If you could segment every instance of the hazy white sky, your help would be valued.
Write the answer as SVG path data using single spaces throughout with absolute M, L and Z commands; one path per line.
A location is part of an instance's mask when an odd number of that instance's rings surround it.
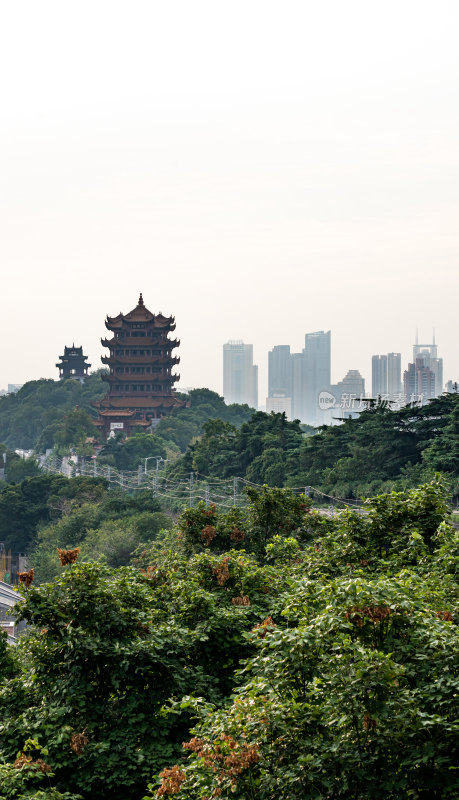
M 305 332 L 332 329 L 332 380 L 339 380 L 350 367 L 371 379 L 371 354 L 399 350 L 406 364 L 417 325 L 421 340 L 430 340 L 433 326 L 445 365 L 445 378 L 459 378 L 458 328 L 459 248 L 459 61 L 457 0 L 368 0 L 280 2 L 193 0 L 12 2 L 0 1 L 0 190 L 1 336 L 0 387 L 38 377 L 58 377 L 54 365 L 65 344 L 82 344 L 95 369 L 99 367 L 105 315 L 134 308 L 141 290 L 150 310 L 175 315 L 181 344 L 181 384 L 222 389 L 222 343 L 236 337 L 253 344 L 260 371 L 260 403 L 266 395 L 267 351 L 275 344 L 290 344 L 295 352 L 303 348 Z

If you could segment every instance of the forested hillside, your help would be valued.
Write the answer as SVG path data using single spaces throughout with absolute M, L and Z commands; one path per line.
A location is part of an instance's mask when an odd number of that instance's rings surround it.
M 423 407 L 406 407 L 394 412 L 382 405 L 364 411 L 358 419 L 347 419 L 341 424 L 315 429 L 303 426 L 280 415 L 255 412 L 247 406 L 226 405 L 222 397 L 207 389 L 197 389 L 182 397 L 187 403 L 163 419 L 152 434 L 140 433 L 125 440 L 119 436 L 105 444 L 98 457 L 100 463 L 122 470 L 134 471 L 145 466 L 149 459 L 163 459 L 168 462 L 164 473 L 172 480 L 188 477 L 191 472 L 210 478 L 226 479 L 240 476 L 252 483 L 283 487 L 313 487 L 328 495 L 351 499 L 370 496 L 378 492 L 414 487 L 440 471 L 447 479 L 453 497 L 459 496 L 459 394 L 449 394 L 435 399 Z M 18 394 L 0 399 L 0 427 L 6 443 L 15 439 L 24 446 L 33 442 L 40 452 L 52 447 L 61 456 L 73 451 L 81 455 L 93 455 L 93 444 L 85 444 L 88 437 L 97 437 L 98 433 L 93 424 L 92 398 L 105 389 L 99 375 L 92 375 L 86 388 L 75 381 L 56 382 L 48 381 L 26 384 Z M 12 464 L 11 454 L 8 481 L 16 481 L 37 471 L 32 464 Z
M 459 394 L 447 394 L 422 407 L 407 407 L 394 412 L 383 406 L 368 409 L 357 419 L 347 419 L 342 424 L 320 428 L 314 435 L 304 434 L 298 422 L 289 422 L 281 415 L 256 413 L 237 430 L 231 424 L 213 421 L 203 425 L 203 437 L 189 446 L 185 455 L 171 466 L 170 474 L 177 476 L 194 470 L 204 475 L 222 478 L 240 476 L 259 484 L 295 487 L 313 486 L 328 494 L 346 498 L 356 498 L 384 491 L 414 486 L 440 472 L 447 476 L 453 496 L 458 494 L 459 470 Z
M 64 455 L 72 447 L 84 454 L 84 444 L 87 437 L 98 437 L 98 432 L 92 423 L 97 415 L 92 403 L 105 395 L 107 386 L 102 379 L 103 369 L 87 377 L 84 384 L 72 379 L 63 381 L 43 380 L 28 382 L 15 394 L 0 397 L 0 443 L 11 449 L 35 449 L 38 453 L 54 448 Z M 184 406 L 175 410 L 161 421 L 154 434 L 163 449 L 168 443 L 183 452 L 194 438 L 201 434 L 203 424 L 210 419 L 220 419 L 237 427 L 249 419 L 254 410 L 245 405 L 226 405 L 222 397 L 208 389 L 195 389 L 184 395 L 178 395 L 184 402 Z M 140 461 L 131 466 L 125 467 L 135 469 Z
M 90 374 L 83 385 L 76 380 L 55 381 L 48 379 L 27 382 L 17 393 L 0 397 L 0 442 L 12 449 L 30 449 L 35 448 L 41 451 L 53 446 L 56 432 L 62 424 L 64 417 L 76 407 L 90 416 L 96 416 L 90 404 L 100 398 L 106 393 L 106 386 L 101 378 L 101 371 Z M 90 433 L 83 432 L 87 435 L 94 432 L 90 427 Z
M 446 489 L 439 479 L 415 490 L 376 497 L 366 503 L 365 515 L 349 510 L 332 519 L 319 516 L 308 498 L 275 488 L 249 489 L 249 507 L 222 511 L 204 503 L 183 512 L 173 530 L 158 532 L 156 510 L 144 500 L 109 495 L 101 482 L 60 479 L 47 490 L 49 519 L 39 535 L 53 546 L 56 580 L 36 587 L 33 572 L 23 574 L 19 615 L 30 627 L 16 648 L 7 648 L 0 634 L 0 798 L 7 800 L 137 800 L 170 797 L 180 800 L 318 800 L 441 800 L 458 798 L 459 685 L 458 584 L 459 533 L 451 524 Z M 109 530 L 124 531 L 129 542 L 135 529 L 144 541 L 119 568 L 107 567 L 107 551 L 86 548 L 88 538 L 94 548 Z

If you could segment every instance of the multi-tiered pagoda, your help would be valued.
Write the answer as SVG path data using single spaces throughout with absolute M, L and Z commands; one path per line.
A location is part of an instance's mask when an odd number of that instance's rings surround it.
M 181 376 L 172 374 L 172 369 L 181 359 L 172 356 L 172 352 L 181 342 L 169 338 L 168 334 L 175 329 L 174 317 L 165 317 L 160 313 L 155 315 L 146 308 L 141 293 L 137 306 L 125 316 L 121 313 L 115 317 L 107 317 L 105 324 L 114 337 L 101 340 L 103 346 L 109 348 L 109 355 L 103 356 L 101 361 L 109 367 L 109 373 L 102 376 L 109 384 L 109 391 L 102 400 L 94 404 L 99 414 L 96 424 L 105 438 L 113 431 L 121 430 L 129 436 L 136 428 L 145 429 L 155 426 L 163 416 L 182 403 L 175 395 L 174 384 Z
M 83 383 L 88 374 L 88 369 L 92 366 L 87 361 L 87 356 L 83 355 L 83 347 L 76 347 L 73 343 L 72 347 L 64 346 L 64 354 L 59 357 L 60 361 L 55 365 L 59 370 L 59 378 L 64 379 L 71 378 L 76 379 Z

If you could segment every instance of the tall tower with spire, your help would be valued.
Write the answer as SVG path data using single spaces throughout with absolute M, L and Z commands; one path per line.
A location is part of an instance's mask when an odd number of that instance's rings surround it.
M 438 357 L 438 348 L 435 339 L 435 328 L 433 331 L 432 342 L 429 344 L 423 344 L 419 343 L 418 330 L 416 329 L 415 343 L 413 346 L 413 363 L 408 365 L 408 369 L 404 378 L 405 392 L 406 396 L 413 394 L 420 395 L 424 393 L 421 386 L 421 379 L 416 377 L 418 374 L 423 376 L 427 375 L 426 370 L 432 372 L 433 378 L 429 377 L 429 387 L 426 395 L 428 399 L 442 394 L 443 388 L 443 359 Z M 408 384 L 411 379 L 410 390 L 405 389 Z
M 106 317 L 105 326 L 112 334 L 112 338 L 100 340 L 109 352 L 101 358 L 102 363 L 109 367 L 109 372 L 102 378 L 108 382 L 108 392 L 102 400 L 94 404 L 98 411 L 97 425 L 106 439 L 112 432 L 120 430 L 129 435 L 136 429 L 148 429 L 154 427 L 164 415 L 182 404 L 175 394 L 174 383 L 179 380 L 179 375 L 174 375 L 171 370 L 181 359 L 172 355 L 172 351 L 179 346 L 180 342 L 169 338 L 169 334 L 176 328 L 174 317 L 164 317 L 161 312 L 155 315 L 147 309 L 141 293 L 137 306 L 125 315 L 121 312 L 115 317 Z

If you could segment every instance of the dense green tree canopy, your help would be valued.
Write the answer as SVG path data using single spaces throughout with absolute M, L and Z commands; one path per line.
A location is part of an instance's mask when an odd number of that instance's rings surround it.
M 422 487 L 376 497 L 366 502 L 364 513 L 348 510 L 331 519 L 323 516 L 303 497 L 278 488 L 251 489 L 248 509 L 221 509 L 203 504 L 183 512 L 175 529 L 148 537 L 154 500 L 147 494 L 132 496 L 108 493 L 84 502 L 66 481 L 67 496 L 56 486 L 52 503 L 59 518 L 40 532 L 57 548 L 74 540 L 86 526 L 77 563 L 57 568 L 55 581 L 24 590 L 20 613 L 31 627 L 17 648 L 7 650 L 0 639 L 0 773 L 11 796 L 28 796 L 27 774 L 14 773 L 16 754 L 26 748 L 28 769 L 40 771 L 40 758 L 47 766 L 49 800 L 70 792 L 86 799 L 142 800 L 150 783 L 150 796 L 200 800 L 212 797 L 245 800 L 374 800 L 403 800 L 457 797 L 459 653 L 458 620 L 459 532 L 451 523 L 445 485 L 438 479 Z M 99 543 L 124 536 L 127 545 L 137 525 L 145 542 L 131 557 L 131 565 L 110 569 Z
M 67 504 L 72 501 L 95 500 L 106 490 L 106 481 L 102 479 L 94 479 L 81 477 L 70 480 L 61 475 L 42 474 L 38 476 L 24 479 L 20 484 L 6 486 L 0 493 L 0 541 L 3 541 L 7 550 L 11 548 L 15 552 L 27 552 L 34 540 L 38 526 L 63 513 Z
M 61 429 L 63 418 L 77 406 L 80 410 L 88 413 L 94 419 L 96 415 L 91 403 L 101 398 L 106 392 L 106 386 L 101 378 L 101 370 L 88 376 L 83 384 L 73 379 L 54 381 L 50 379 L 43 379 L 26 383 L 17 393 L 0 397 L 0 441 L 12 449 L 31 449 L 35 447 L 42 451 L 55 445 L 54 438 L 56 431 Z
M 328 493 L 346 497 L 375 494 L 379 491 L 417 484 L 421 478 L 430 478 L 437 471 L 449 473 L 453 482 L 459 477 L 458 465 L 453 458 L 446 460 L 442 454 L 454 440 L 454 422 L 459 406 L 459 394 L 449 394 L 435 399 L 422 407 L 406 407 L 394 412 L 381 405 L 364 411 L 358 419 L 348 419 L 342 425 L 322 428 L 319 434 L 304 440 L 298 454 L 296 478 L 307 485 L 317 486 Z
M 159 436 L 141 431 L 136 433 L 127 439 L 116 437 L 109 439 L 105 444 L 99 455 L 99 462 L 115 466 L 119 470 L 135 470 L 139 468 L 143 471 L 154 469 L 157 459 L 166 459 L 167 451 L 164 440 Z
M 346 498 L 357 498 L 395 489 L 415 486 L 423 480 L 428 480 L 437 472 L 442 472 L 449 480 L 453 494 L 459 494 L 459 467 L 458 446 L 459 394 L 449 394 L 436 399 L 424 406 L 393 411 L 382 405 L 364 411 L 358 419 L 346 419 L 342 424 L 322 427 L 312 435 L 310 430 L 304 432 L 300 423 L 287 421 L 283 415 L 258 412 L 238 428 L 227 422 L 217 419 L 203 424 L 201 437 L 190 444 L 185 454 L 167 470 L 172 477 L 185 476 L 192 470 L 205 476 L 223 478 L 239 476 L 259 485 L 266 483 L 271 486 L 314 487 L 328 495 Z
M 19 483 L 26 478 L 36 476 L 40 473 L 39 464 L 35 458 L 26 458 L 10 450 L 4 445 L 0 443 L 0 467 L 5 468 L 5 483 Z
M 204 423 L 208 420 L 218 419 L 239 427 L 252 416 L 253 410 L 249 406 L 236 404 L 226 405 L 223 398 L 215 392 L 204 388 L 191 390 L 187 395 L 180 396 L 186 405 L 181 408 L 174 409 L 170 414 L 163 418 L 156 429 L 156 433 L 165 440 L 173 442 L 184 452 L 192 439 L 200 435 L 202 431 Z

